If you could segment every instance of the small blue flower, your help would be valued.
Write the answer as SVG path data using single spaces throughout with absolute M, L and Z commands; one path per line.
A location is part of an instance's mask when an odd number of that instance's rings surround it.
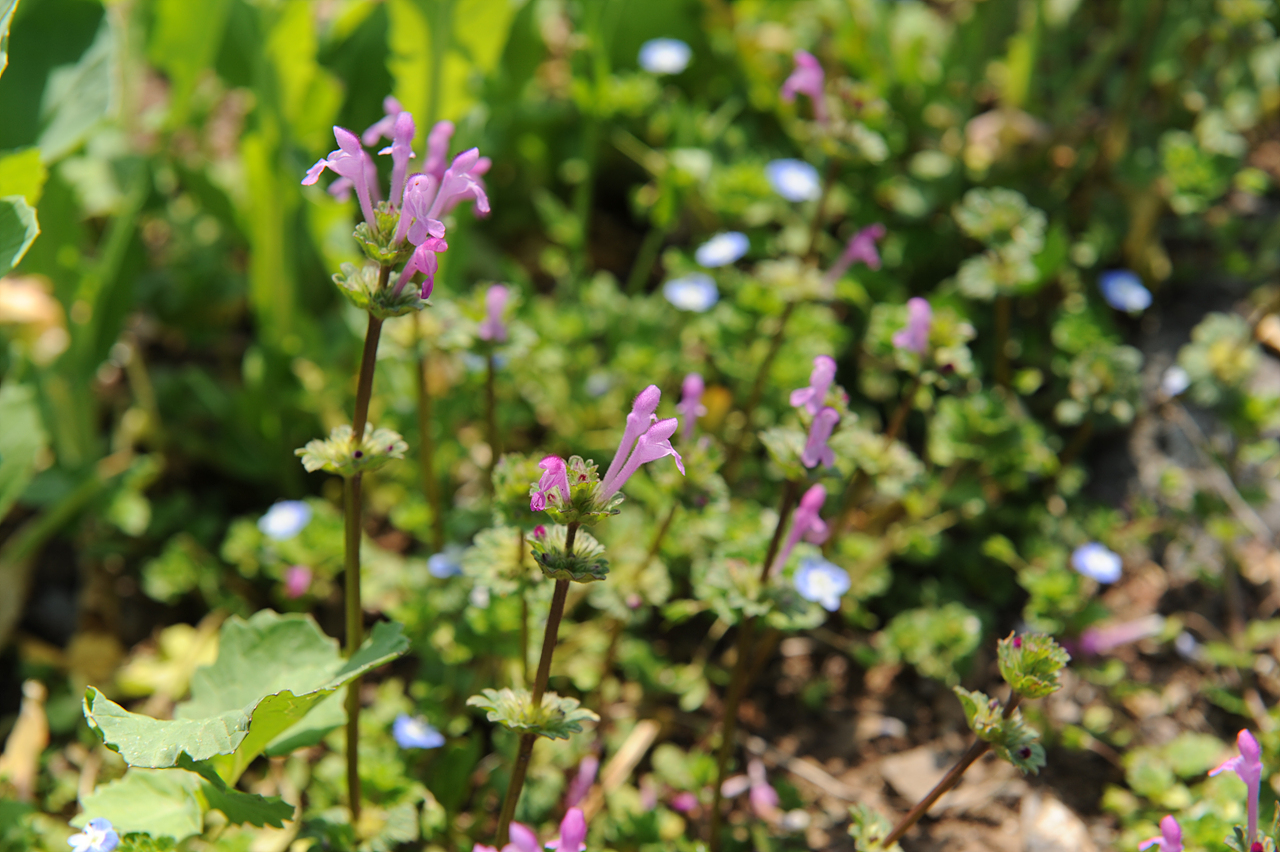
M 614 383 L 609 374 L 602 372 L 596 372 L 588 376 L 585 383 L 585 389 L 588 395 L 594 398 L 598 398 L 602 396 L 612 388 Z
M 431 749 L 443 746 L 445 739 L 442 734 L 420 717 L 410 716 L 406 714 L 399 714 L 393 724 L 393 737 L 400 747 L 406 749 Z
M 1114 583 L 1121 577 L 1122 561 L 1120 556 L 1098 542 L 1090 542 L 1075 549 L 1070 560 L 1072 567 L 1080 573 L 1102 583 Z
M 749 241 L 745 234 L 734 231 L 717 234 L 698 248 L 695 253 L 695 259 L 700 265 L 710 268 L 724 266 L 735 262 L 746 254 L 749 247 Z
M 1161 380 L 1161 389 L 1168 397 L 1175 397 L 1187 390 L 1191 382 L 1190 377 L 1186 370 L 1180 366 L 1172 365 L 1164 373 Z
M 299 534 L 311 522 L 312 512 L 310 505 L 303 501 L 292 500 L 276 502 L 259 520 L 258 525 L 261 532 L 269 538 L 278 541 L 287 540 Z
M 681 40 L 670 38 L 657 38 L 645 42 L 641 47 L 638 59 L 640 66 L 646 71 L 656 74 L 674 75 L 683 72 L 688 65 L 692 54 L 690 46 Z
M 712 278 L 704 273 L 695 273 L 670 280 L 663 285 L 663 296 L 677 308 L 687 311 L 704 312 L 716 304 L 719 298 L 718 290 Z
M 462 573 L 461 559 L 464 549 L 455 545 L 447 545 L 442 552 L 434 554 L 427 559 L 428 572 L 434 577 L 440 579 L 445 579 Z
M 108 819 L 100 817 L 89 820 L 80 833 L 70 836 L 67 841 L 69 846 L 76 852 L 111 852 L 119 845 L 119 836 Z
M 811 164 L 795 159 L 780 159 L 772 161 L 765 166 L 766 176 L 773 189 L 787 200 L 795 202 L 817 199 L 821 193 L 818 171 Z
M 1131 313 L 1138 313 L 1149 307 L 1152 302 L 1152 295 L 1133 271 L 1121 269 L 1104 272 L 1099 277 L 1098 285 L 1107 303 L 1113 308 Z
M 841 596 L 852 587 L 850 579 L 845 570 L 825 560 L 817 558 L 803 559 L 793 579 L 795 588 L 804 599 L 819 603 L 827 610 L 833 612 L 840 608 Z

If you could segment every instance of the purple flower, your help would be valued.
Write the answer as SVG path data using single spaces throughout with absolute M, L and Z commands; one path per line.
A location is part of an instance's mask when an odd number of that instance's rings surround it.
M 684 379 L 682 385 L 682 400 L 676 407 L 677 412 L 685 418 L 684 425 L 683 440 L 687 441 L 691 439 L 697 418 L 706 414 L 708 410 L 700 403 L 705 389 L 704 381 L 699 373 L 690 373 Z
M 457 155 L 439 180 L 439 190 L 428 214 L 433 218 L 448 214 L 462 201 L 474 200 L 476 213 L 481 217 L 489 215 L 490 207 L 482 177 L 489 170 L 491 163 L 489 158 L 480 156 L 478 148 L 472 148 Z
M 924 298 L 914 297 L 907 301 L 908 318 L 906 326 L 892 337 L 892 341 L 895 347 L 909 350 L 921 355 L 927 352 L 929 345 L 929 335 L 932 319 L 932 312 L 930 304 Z
M 801 463 L 809 469 L 821 464 L 829 468 L 835 464 L 835 452 L 826 444 L 840 418 L 838 412 L 829 406 L 820 410 L 812 422 L 807 442 L 801 456 Z
M 1098 655 L 1105 654 L 1119 647 L 1159 634 L 1164 627 L 1164 619 L 1157 614 L 1109 626 L 1087 628 L 1079 637 L 1078 648 L 1084 655 Z
M 581 760 L 576 774 L 569 785 L 566 797 L 566 806 L 572 808 L 581 803 L 586 796 L 595 781 L 599 766 L 599 760 L 594 754 L 589 754 Z
M 606 485 L 602 484 L 601 499 L 608 501 L 643 464 L 668 456 L 674 457 L 681 474 L 685 473 L 682 458 L 669 442 L 678 427 L 678 419 L 671 418 L 658 421 L 636 440 L 635 447 L 631 452 L 625 464 L 611 482 Z
M 683 72 L 690 61 L 692 52 L 690 46 L 684 42 L 673 38 L 657 38 L 645 42 L 641 47 L 638 58 L 639 64 L 644 70 L 656 74 L 673 75 Z
M 803 559 L 793 579 L 794 587 L 803 599 L 818 603 L 832 613 L 839 609 L 842 595 L 852 587 L 848 573 L 843 569 L 823 559 L 817 558 Z
M 455 131 L 455 125 L 451 121 L 443 120 L 436 123 L 428 134 L 427 143 L 427 154 L 423 172 L 433 177 L 438 185 L 448 166 L 448 150 L 451 139 Z
M 1099 276 L 1098 285 L 1106 302 L 1113 308 L 1131 313 L 1140 313 L 1152 304 L 1152 295 L 1134 272 L 1126 269 L 1105 271 Z
M 555 850 L 564 850 L 564 852 L 584 852 L 586 848 L 585 839 L 587 832 L 585 816 L 582 810 L 577 807 L 570 807 L 560 825 L 560 834 L 558 838 L 547 843 L 544 848 Z
M 552 495 L 554 491 L 558 490 L 560 495 L 561 508 L 565 508 L 569 505 L 571 498 L 566 464 L 564 460 L 554 455 L 550 455 L 543 458 L 539 464 L 539 468 L 545 471 L 538 483 L 538 491 L 532 496 L 530 505 L 531 511 L 545 511 L 547 497 Z
M 412 149 L 412 142 L 416 131 L 414 121 L 410 113 L 401 111 L 397 116 L 394 122 L 391 145 L 381 149 L 378 154 L 391 154 L 393 162 L 390 198 L 394 205 L 401 198 L 409 161 L 416 156 Z
M 855 233 L 848 241 L 845 249 L 837 261 L 825 275 L 825 280 L 830 284 L 839 279 L 854 262 L 860 261 L 873 270 L 877 270 L 882 266 L 876 243 L 886 235 L 886 229 L 882 223 L 874 223 Z
M 800 160 L 787 158 L 770 161 L 765 168 L 766 178 L 775 191 L 789 201 L 797 202 L 817 199 L 822 192 L 817 171 L 811 164 Z
M 684 791 L 675 795 L 672 799 L 670 803 L 671 808 L 682 813 L 688 813 L 698 806 L 698 799 L 692 792 Z
M 753 812 L 759 819 L 774 820 L 779 814 L 779 798 L 777 792 L 768 782 L 765 768 L 762 762 L 756 757 L 748 762 L 748 776 L 750 784 L 749 802 Z
M 296 536 L 310 523 L 313 514 L 311 506 L 304 501 L 294 500 L 276 502 L 258 521 L 258 528 L 267 537 L 276 541 L 288 540 Z
M 293 565 L 286 569 L 284 577 L 284 594 L 291 599 L 299 598 L 309 590 L 313 577 L 312 569 L 304 564 Z
M 1182 837 L 1182 831 L 1176 819 L 1172 815 L 1168 815 L 1160 821 L 1161 835 L 1147 840 L 1140 844 L 1138 848 L 1140 852 L 1149 848 L 1154 845 L 1158 845 L 1160 852 L 1183 852 Z
M 445 237 L 445 225 L 430 213 L 438 193 L 438 183 L 431 175 L 415 174 L 408 181 L 402 196 L 401 210 L 393 242 L 398 244 L 407 238 L 414 246 L 421 245 L 429 238 L 433 237 L 439 239 Z
M 422 273 L 424 278 L 419 297 L 425 300 L 430 296 L 434 286 L 434 278 L 438 268 L 437 254 L 449 248 L 444 240 L 433 237 L 429 237 L 420 245 L 415 250 L 399 275 L 393 294 L 398 295 L 404 286 L 418 273 Z
M 1226 761 L 1211 771 L 1208 775 L 1215 776 L 1227 770 L 1234 771 L 1247 786 L 1247 842 L 1252 845 L 1257 839 L 1258 814 L 1260 786 L 1262 773 L 1261 750 L 1257 741 L 1247 729 L 1242 729 L 1239 733 L 1237 739 L 1239 755 Z
M 487 318 L 479 325 L 478 336 L 483 340 L 497 342 L 503 342 L 507 340 L 507 328 L 503 321 L 503 312 L 509 297 L 509 289 L 500 283 L 490 286 L 486 294 L 486 302 Z
M 1121 557 L 1098 542 L 1089 542 L 1075 549 L 1072 554 L 1070 560 L 1072 567 L 1080 573 L 1102 583 L 1110 584 L 1116 582 L 1121 577 L 1122 565 Z
M 609 487 L 622 468 L 636 441 L 657 420 L 656 411 L 661 399 L 661 390 L 655 385 L 649 385 L 634 398 L 632 410 L 627 416 L 623 435 L 610 465 L 601 482 L 602 487 Z
M 387 95 L 383 102 L 384 116 L 363 132 L 361 139 L 365 146 L 372 146 L 382 139 L 393 139 L 395 123 L 400 114 L 404 112 L 403 106 L 395 97 Z
M 541 848 L 536 835 L 531 828 L 520 823 L 512 822 L 509 829 L 510 842 L 503 848 L 503 852 L 541 852 Z
M 814 358 L 811 374 L 808 387 L 796 390 L 791 393 L 789 401 L 792 406 L 805 408 L 810 414 L 816 416 L 823 406 L 827 394 L 836 372 L 836 361 L 829 356 L 821 355 Z
M 70 836 L 67 841 L 68 845 L 76 852 L 112 852 L 119 844 L 119 837 L 111 822 L 107 818 L 98 817 L 89 820 L 81 832 Z
M 816 57 L 806 51 L 797 50 L 794 55 L 796 66 L 781 88 L 781 96 L 784 101 L 793 102 L 797 93 L 807 95 L 812 103 L 815 120 L 823 124 L 828 119 L 823 95 L 825 76 L 822 66 Z
M 828 532 L 827 524 L 820 519 L 820 512 L 825 500 L 827 490 L 820 484 L 815 484 L 809 488 L 801 498 L 794 515 L 790 531 L 784 545 L 770 569 L 770 573 L 778 571 L 785 564 L 794 548 L 801 538 L 815 544 L 820 544 L 826 539 Z
M 307 186 L 315 184 L 323 170 L 328 169 L 351 181 L 357 194 L 366 223 L 376 233 L 377 229 L 371 197 L 370 180 L 377 173 L 370 167 L 371 162 L 361 146 L 359 138 L 348 130 L 335 126 L 333 130 L 339 148 L 317 162 L 307 171 L 302 183 Z
M 724 266 L 735 262 L 745 255 L 749 248 L 749 241 L 745 234 L 735 231 L 718 233 L 699 247 L 695 252 L 695 260 L 703 267 L 711 268 Z

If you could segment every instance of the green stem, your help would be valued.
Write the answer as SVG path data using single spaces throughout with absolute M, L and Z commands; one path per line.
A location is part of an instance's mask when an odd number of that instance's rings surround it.
M 492 495 L 494 491 L 493 473 L 501 451 L 496 414 L 496 366 L 494 353 L 490 351 L 487 356 L 486 393 L 486 414 L 490 459 L 488 467 L 487 486 L 488 491 Z
M 649 278 L 666 236 L 666 229 L 654 226 L 650 228 L 641 245 L 627 281 L 626 292 L 630 295 L 636 295 L 642 292 L 645 283 Z
M 717 756 L 717 777 L 711 814 L 710 852 L 719 852 L 721 844 L 720 835 L 723 796 L 722 791 L 735 738 L 738 707 L 748 685 L 747 673 L 754 631 L 754 616 L 749 616 L 743 622 L 739 631 L 736 649 L 736 657 L 723 712 L 721 741 Z M 760 583 L 762 587 L 768 582 L 770 569 L 779 549 L 783 533 L 795 503 L 798 487 L 796 482 L 789 480 L 784 488 L 777 524 L 761 569 Z
M 549 678 L 551 664 L 570 584 L 570 580 L 557 580 L 545 629 L 542 650 L 532 692 L 531 706 L 537 709 L 541 706 Z M 521 737 L 512 774 L 499 816 L 497 842 L 499 848 L 507 844 L 509 837 L 509 829 L 527 773 L 537 734 L 525 733 Z M 572 523 L 568 526 L 565 549 L 566 555 L 572 555 L 576 533 L 580 524 Z
M 723 470 L 725 479 L 732 483 L 735 478 L 737 466 L 752 437 L 751 422 L 753 414 L 761 399 L 769 370 L 780 350 L 783 343 L 787 322 L 795 307 L 796 302 L 788 302 L 779 318 L 779 324 L 755 378 L 746 403 L 742 411 L 743 417 L 742 431 L 729 449 Z

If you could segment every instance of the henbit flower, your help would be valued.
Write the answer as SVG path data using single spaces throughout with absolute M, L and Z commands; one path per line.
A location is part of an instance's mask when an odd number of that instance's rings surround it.
M 652 424 L 657 421 L 656 411 L 661 399 L 661 390 L 655 385 L 649 385 L 635 397 L 631 411 L 627 416 L 622 438 L 608 469 L 601 482 L 602 487 L 607 488 L 618 475 L 640 436 L 646 432 Z
M 684 419 L 683 441 L 687 441 L 691 439 L 698 418 L 706 414 L 707 410 L 701 401 L 705 388 L 703 379 L 699 373 L 690 373 L 684 379 L 682 385 L 682 398 L 675 408 Z
M 891 337 L 895 347 L 912 351 L 922 355 L 928 351 L 930 329 L 932 321 L 932 310 L 928 300 L 914 296 L 907 303 L 908 318 L 906 326 Z
M 299 598 L 309 590 L 313 577 L 312 569 L 304 564 L 293 565 L 286 569 L 284 577 L 284 594 L 291 599 Z
M 1178 396 L 1187 390 L 1191 383 L 1190 377 L 1186 370 L 1180 366 L 1175 364 L 1167 369 L 1162 376 L 1160 386 L 1162 392 L 1170 398 Z
M 762 762 L 756 757 L 749 761 L 747 769 L 750 786 L 749 801 L 753 812 L 758 818 L 771 821 L 780 816 L 779 807 L 779 798 L 777 792 L 768 782 L 765 768 Z
M 1164 620 L 1162 616 L 1155 614 L 1141 618 L 1104 627 L 1090 627 L 1083 631 L 1078 640 L 1077 647 L 1084 654 L 1094 656 L 1108 653 L 1116 648 L 1157 635 L 1163 630 Z
M 546 500 L 553 490 L 559 490 L 562 507 L 567 507 L 571 500 L 566 461 L 554 455 L 545 456 L 539 463 L 539 468 L 545 472 L 538 482 L 538 491 L 532 496 L 530 505 L 531 511 L 544 511 L 546 506 Z
M 477 217 L 483 217 L 489 215 L 490 207 L 482 177 L 491 167 L 491 159 L 480 156 L 478 148 L 472 148 L 457 155 L 440 179 L 438 193 L 428 213 L 429 217 L 436 218 L 448 214 L 463 200 L 473 200 Z
M 1134 272 L 1126 269 L 1106 271 L 1099 276 L 1098 285 L 1106 302 L 1113 308 L 1131 313 L 1138 313 L 1149 307 L 1152 302 L 1152 295 Z
M 617 492 L 642 465 L 667 456 L 673 456 L 682 476 L 685 472 L 682 457 L 671 445 L 670 439 L 679 425 L 677 417 L 658 421 L 639 437 L 626 463 L 611 482 L 607 486 L 602 484 L 601 499 L 607 501 Z
M 445 226 L 439 219 L 431 215 L 430 211 L 438 194 L 438 182 L 431 175 L 415 174 L 409 178 L 402 196 L 400 214 L 392 244 L 399 244 L 407 238 L 413 245 L 421 245 L 428 237 L 443 238 L 445 234 Z
M 711 308 L 719 299 L 719 293 L 714 281 L 710 276 L 702 273 L 693 273 L 688 275 L 669 280 L 663 284 L 663 295 L 672 305 L 681 310 L 701 313 Z
M 797 93 L 807 95 L 812 103 L 815 120 L 822 124 L 828 120 L 824 98 L 825 75 L 821 64 L 816 57 L 806 51 L 797 50 L 794 55 L 796 66 L 781 88 L 781 96 L 784 101 L 793 102 Z
M 517 822 L 511 822 L 509 830 L 510 842 L 503 848 L 503 852 L 541 852 L 541 847 L 533 830 L 527 826 Z
M 672 38 L 657 38 L 645 42 L 639 51 L 638 62 L 644 70 L 655 74 L 674 75 L 683 72 L 691 59 L 692 51 L 689 45 L 680 40 Z
M 327 168 L 338 175 L 351 181 L 357 194 L 364 217 L 370 228 L 376 232 L 376 220 L 371 199 L 370 178 L 375 172 L 368 168 L 368 156 L 361 146 L 359 138 L 349 130 L 336 126 L 333 129 L 339 148 L 317 162 L 307 171 L 301 185 L 309 186 L 316 183 L 321 173 Z
M 442 734 L 420 717 L 401 714 L 396 717 L 393 726 L 393 737 L 398 745 L 404 749 L 433 749 L 442 746 L 446 740 Z
M 486 307 L 487 315 L 485 320 L 481 322 L 477 333 L 480 339 L 487 341 L 500 342 L 506 342 L 508 335 L 507 328 L 503 320 L 503 313 L 510 294 L 508 288 L 501 284 L 495 284 L 490 287 L 486 293 Z
M 563 850 L 563 852 L 584 852 L 587 848 L 585 842 L 587 831 L 585 816 L 582 810 L 577 807 L 570 807 L 561 823 L 559 838 L 546 843 L 545 848 L 553 850 Z
M 332 197 L 339 201 L 344 203 L 348 201 L 355 183 L 346 177 L 339 177 L 330 184 L 327 191 Z
M 1108 584 L 1116 582 L 1122 574 L 1122 560 L 1120 556 L 1098 542 L 1089 542 L 1075 549 L 1070 558 L 1071 565 L 1078 572 L 1099 582 Z
M 384 116 L 364 131 L 361 138 L 364 145 L 372 146 L 382 139 L 392 139 L 396 120 L 405 109 L 395 97 L 388 95 L 383 101 Z
M 796 544 L 803 538 L 811 543 L 820 544 L 826 540 L 828 533 L 827 524 L 820 519 L 820 512 L 825 500 L 827 490 L 820 484 L 815 484 L 809 488 L 801 498 L 794 514 L 790 531 L 786 540 L 770 569 L 771 574 L 779 570 L 787 561 Z
M 793 584 L 800 596 L 806 600 L 818 603 L 831 613 L 839 610 L 842 595 L 852 587 L 848 573 L 843 569 L 823 559 L 817 558 L 803 559 L 793 579 Z
M 831 468 L 835 463 L 835 452 L 828 446 L 827 442 L 840 418 L 839 412 L 830 407 L 825 407 L 820 410 L 813 420 L 805 447 L 801 455 L 801 463 L 807 468 L 813 468 L 820 464 Z
M 570 783 L 566 795 L 566 807 L 575 807 L 585 799 L 596 778 L 599 766 L 599 759 L 593 754 L 589 754 L 583 758 L 573 779 Z
M 415 274 L 422 273 L 424 277 L 420 292 L 420 298 L 425 300 L 431 295 L 434 285 L 434 277 L 438 270 L 438 253 L 446 250 L 448 246 L 444 240 L 429 236 L 412 254 L 399 275 L 392 294 L 398 296 L 405 285 L 411 281 Z
M 1209 773 L 1211 777 L 1228 770 L 1235 772 L 1247 786 L 1247 842 L 1252 845 L 1257 839 L 1257 831 L 1260 787 L 1262 773 L 1261 750 L 1257 741 L 1248 729 L 1243 729 L 1238 733 L 1237 742 L 1239 755 L 1224 762 Z
M 749 248 L 749 241 L 745 234 L 734 231 L 718 233 L 701 245 L 695 252 L 695 261 L 703 267 L 712 268 L 719 267 L 734 263 L 746 254 Z
M 787 158 L 770 161 L 765 168 L 767 179 L 774 190 L 789 201 L 797 202 L 817 199 L 822 194 L 817 170 L 810 164 L 800 160 Z
M 1160 821 L 1161 835 L 1149 839 L 1143 842 L 1138 846 L 1139 852 L 1147 849 L 1154 845 L 1158 845 L 1160 852 L 1183 852 L 1182 837 L 1182 830 L 1176 819 L 1171 815 L 1167 815 Z
M 392 144 L 380 150 L 379 155 L 391 154 L 393 162 L 390 197 L 392 204 L 397 204 L 402 195 L 409 161 L 415 157 L 412 147 L 412 143 L 416 130 L 414 120 L 409 112 L 401 112 L 395 119 L 392 135 Z
M 686 791 L 675 794 L 670 803 L 671 808 L 682 813 L 687 813 L 698 807 L 698 799 L 694 793 Z
M 119 837 L 108 818 L 97 817 L 89 820 L 81 832 L 70 836 L 67 841 L 68 845 L 76 852 L 112 852 L 119 844 Z
M 836 361 L 828 355 L 818 355 L 814 359 L 808 387 L 795 390 L 791 394 L 789 400 L 792 407 L 803 407 L 812 415 L 816 415 L 822 409 L 830 386 L 836 374 Z
M 451 139 L 455 131 L 455 125 L 451 121 L 443 120 L 436 123 L 428 134 L 426 159 L 423 170 L 424 173 L 433 177 L 438 186 L 448 166 L 448 150 Z
M 877 270 L 881 268 L 881 260 L 876 243 L 888 233 L 882 223 L 874 223 L 857 231 L 848 241 L 840 257 L 824 276 L 826 283 L 833 283 L 839 279 L 854 262 L 861 261 L 870 269 Z
M 311 506 L 307 502 L 296 500 L 287 500 L 274 503 L 258 522 L 258 528 L 267 537 L 276 541 L 288 540 L 299 534 L 311 521 L 313 512 Z

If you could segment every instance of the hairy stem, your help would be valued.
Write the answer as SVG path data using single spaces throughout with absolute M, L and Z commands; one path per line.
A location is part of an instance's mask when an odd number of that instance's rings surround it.
M 721 741 L 717 756 L 717 777 L 713 801 L 709 842 L 710 852 L 719 852 L 721 846 L 720 833 L 722 817 L 723 788 L 734 743 L 738 708 L 742 697 L 748 686 L 747 675 L 755 624 L 754 617 L 748 616 L 742 623 L 739 629 L 734 665 L 723 711 Z M 795 504 L 798 487 L 796 482 L 789 480 L 784 488 L 777 525 L 763 562 L 760 579 L 761 586 L 768 582 L 771 566 L 777 555 L 788 520 Z
M 881 843 L 882 848 L 891 848 L 932 806 L 940 797 L 957 785 L 965 771 L 991 747 L 988 742 L 976 738 L 970 747 L 927 795 L 909 811 L 885 839 Z M 1006 704 L 1003 713 L 1005 719 L 1009 719 L 1019 703 L 1020 696 L 1014 693 Z
M 540 707 L 548 683 L 551 664 L 570 584 L 570 580 L 556 580 L 555 587 L 546 626 L 541 654 L 532 692 L 532 707 Z M 521 735 L 517 755 L 512 774 L 499 816 L 497 842 L 499 849 L 509 841 L 509 827 L 514 815 L 527 772 L 537 734 L 526 733 Z M 578 524 L 574 523 L 568 526 L 566 541 L 566 553 L 572 555 Z
M 723 470 L 725 479 L 731 483 L 735 480 L 737 466 L 752 437 L 751 423 L 753 414 L 761 399 L 769 370 L 780 350 L 783 343 L 787 322 L 795 307 L 795 302 L 788 302 L 779 318 L 779 324 L 755 378 L 746 403 L 742 410 L 743 418 L 742 430 L 728 451 Z

